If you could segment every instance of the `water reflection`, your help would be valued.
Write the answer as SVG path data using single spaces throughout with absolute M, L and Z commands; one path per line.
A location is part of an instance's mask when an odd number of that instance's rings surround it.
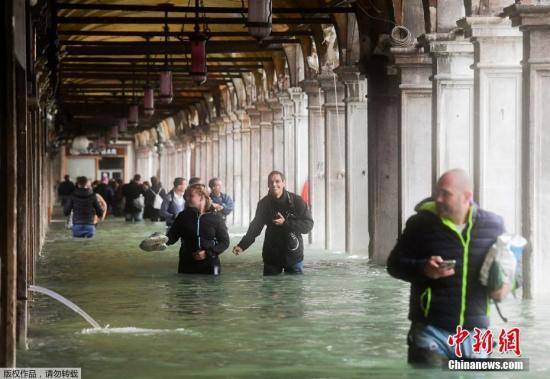
M 303 317 L 305 313 L 304 292 L 304 275 L 281 274 L 283 275 L 262 278 L 260 286 L 260 294 L 259 309 L 260 317 L 271 319 L 282 319 Z
M 408 285 L 389 277 L 383 269 L 360 259 L 318 250 L 307 250 L 305 274 L 263 277 L 259 245 L 238 258 L 226 253 L 222 254 L 223 274 L 218 277 L 177 274 L 178 246 L 159 253 L 140 252 L 137 246 L 142 239 L 159 228 L 155 224 L 128 225 L 115 220 L 110 225 L 100 229 L 95 240 L 85 244 L 67 238 L 62 223 L 52 225 L 44 252 L 39 262 L 37 283 L 64 295 L 88 311 L 101 325 L 110 324 L 110 333 L 75 332 L 89 328 L 81 319 L 47 297 L 36 299 L 32 305 L 29 329 L 31 350 L 18 352 L 18 365 L 40 367 L 82 367 L 86 378 L 178 378 L 182 376 L 284 378 L 295 377 L 362 378 L 366 376 L 394 378 L 497 377 L 493 374 L 463 374 L 434 370 L 413 370 L 406 363 L 405 339 L 408 328 Z M 505 325 L 493 314 L 494 328 L 517 326 L 521 328 L 524 354 L 531 360 L 531 370 L 526 377 L 546 378 L 550 375 L 546 356 L 550 348 L 550 300 L 522 301 L 518 299 L 506 301 L 501 308 L 511 321 Z

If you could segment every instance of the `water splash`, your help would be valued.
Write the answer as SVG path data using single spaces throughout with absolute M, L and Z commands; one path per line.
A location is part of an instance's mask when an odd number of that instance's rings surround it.
M 116 327 L 112 328 L 108 325 L 104 328 L 99 329 L 93 328 L 95 329 L 90 328 L 84 329 L 79 333 L 84 334 L 126 334 L 143 335 L 166 334 L 174 333 L 178 334 L 189 335 L 195 335 L 200 334 L 184 328 L 168 329 L 155 329 L 132 327 Z
M 80 315 L 94 328 L 101 329 L 101 326 L 90 316 L 79 307 L 75 304 L 61 295 L 53 291 L 43 287 L 32 285 L 30 285 L 28 289 L 33 292 L 41 293 L 51 297 L 57 300 L 65 305 Z

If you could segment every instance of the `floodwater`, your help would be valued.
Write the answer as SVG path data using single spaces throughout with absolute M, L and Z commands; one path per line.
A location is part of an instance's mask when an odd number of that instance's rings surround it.
M 383 268 L 369 263 L 362 257 L 319 250 L 306 250 L 305 274 L 300 276 L 262 277 L 261 240 L 239 258 L 226 251 L 222 256 L 222 275 L 218 277 L 176 274 L 178 245 L 161 252 L 143 252 L 137 247 L 140 241 L 154 231 L 164 231 L 162 223 L 127 224 L 119 219 L 110 220 L 100 226 L 94 240 L 78 240 L 71 238 L 61 219 L 53 221 L 38 267 L 37 285 L 56 291 L 81 307 L 106 329 L 92 330 L 86 321 L 57 301 L 40 294 L 33 294 L 29 327 L 29 350 L 18 350 L 18 367 L 81 367 L 83 378 L 175 378 L 179 377 L 234 378 L 416 378 L 525 377 L 550 378 L 550 301 L 541 298 L 536 301 L 508 300 L 501 306 L 510 323 L 504 325 L 492 311 L 494 328 L 520 326 L 522 355 L 530 360 L 530 371 L 520 373 L 483 373 L 451 372 L 440 369 L 418 370 L 407 366 L 405 338 L 407 332 L 408 284 L 391 278 Z M 232 245 L 238 241 L 244 230 L 234 229 L 232 237 Z

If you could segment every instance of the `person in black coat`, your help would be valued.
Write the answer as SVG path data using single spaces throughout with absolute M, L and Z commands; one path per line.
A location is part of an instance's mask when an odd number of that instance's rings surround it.
M 219 274 L 221 270 L 219 255 L 223 253 L 229 246 L 230 241 L 226 225 L 221 216 L 214 211 L 209 195 L 204 186 L 200 184 L 189 187 L 185 193 L 186 208 L 179 213 L 167 234 L 168 238 L 168 245 L 174 244 L 181 239 L 178 269 L 178 273 L 205 274 Z
M 254 243 L 255 239 L 261 232 L 263 227 L 267 225 L 262 253 L 264 264 L 264 275 L 275 275 L 283 272 L 292 273 L 302 273 L 304 245 L 302 235 L 310 232 L 313 227 L 314 223 L 309 207 L 301 197 L 286 190 L 286 182 L 284 174 L 278 171 L 272 171 L 268 177 L 269 194 L 263 198 L 258 203 L 255 216 L 249 226 L 247 233 L 233 249 L 234 254 L 238 255 Z
M 75 190 L 68 199 L 64 207 L 64 215 L 69 216 L 73 211 L 73 222 L 72 229 L 74 237 L 85 238 L 89 238 L 93 237 L 95 233 L 94 218 L 96 214 L 100 219 L 103 215 L 103 211 L 94 192 L 88 187 L 88 181 L 86 177 L 79 177 L 77 180 L 77 186 Z
M 107 211 L 110 215 L 113 211 L 113 206 L 114 198 L 115 194 L 113 189 L 109 185 L 108 178 L 105 177 L 99 182 L 96 181 L 96 185 L 92 187 L 94 193 L 98 194 L 104 199 L 107 204 Z
M 417 213 L 408 219 L 404 230 L 387 261 L 387 270 L 391 276 L 411 283 L 409 310 L 409 318 L 412 322 L 408 338 L 409 349 L 408 362 L 414 364 L 439 365 L 449 359 L 455 359 L 453 348 L 447 344 L 447 337 L 455 332 L 458 324 L 473 335 L 474 328 L 485 329 L 489 327 L 489 298 L 500 299 L 507 294 L 505 289 L 490 292 L 479 282 L 479 272 L 488 251 L 505 229 L 501 217 L 478 207 L 473 201 L 473 187 L 469 178 L 463 170 L 455 169 L 447 172 L 439 179 L 434 197 L 421 202 L 416 208 Z M 462 344 L 464 358 L 485 358 L 472 352 L 470 339 Z
M 160 221 L 164 221 L 164 219 L 160 214 L 160 208 L 155 208 L 155 202 L 157 195 L 164 199 L 166 195 L 166 191 L 162 187 L 162 185 L 156 176 L 152 176 L 151 179 L 151 183 L 150 187 L 146 190 L 144 195 L 145 199 L 144 204 L 145 205 L 144 212 L 144 218 L 148 218 L 154 222 Z
M 63 207 L 67 201 L 76 188 L 74 184 L 70 179 L 70 175 L 65 175 L 64 178 L 64 182 L 60 183 L 57 190 L 60 202 Z
M 124 210 L 125 216 L 126 221 L 130 222 L 137 221 L 137 222 L 142 221 L 143 217 L 144 201 L 144 190 L 141 181 L 141 176 L 137 173 L 132 180 L 124 186 L 122 190 L 125 201 L 125 206 Z

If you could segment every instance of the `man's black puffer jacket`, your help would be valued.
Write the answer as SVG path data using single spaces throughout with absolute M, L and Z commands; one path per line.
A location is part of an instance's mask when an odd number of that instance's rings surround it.
M 269 194 L 260 200 L 257 207 L 254 219 L 250 223 L 247 233 L 241 240 L 238 245 L 244 250 L 254 243 L 255 239 L 261 232 L 264 226 L 267 225 L 262 253 L 264 263 L 277 266 L 286 267 L 290 267 L 303 260 L 304 256 L 303 252 L 304 250 L 302 234 L 307 234 L 312 230 L 314 223 L 309 207 L 301 197 L 291 192 L 285 190 L 282 199 L 275 199 Z M 278 226 L 273 223 L 273 219 L 277 212 L 281 213 L 285 218 L 284 225 Z M 292 233 L 297 240 L 298 246 L 294 251 L 289 251 L 289 234 Z
M 410 217 L 402 234 L 387 261 L 387 271 L 393 276 L 411 283 L 409 320 L 432 325 L 450 331 L 455 331 L 458 324 L 467 329 L 489 327 L 488 306 L 488 291 L 479 281 L 479 271 L 489 249 L 504 231 L 503 221 L 501 217 L 472 205 L 468 223 L 462 233 L 462 241 L 458 232 L 449 221 L 444 222 L 435 212 L 435 203 L 427 202 L 417 209 L 418 213 Z M 454 275 L 438 279 L 429 279 L 423 272 L 423 268 L 430 256 L 441 256 L 444 260 L 455 259 L 456 263 Z
M 64 207 L 64 212 L 65 216 L 69 216 L 72 209 L 73 213 L 73 224 L 94 224 L 94 214 L 101 218 L 104 212 L 100 206 L 96 196 L 91 189 L 77 187 L 75 191 L 70 196 Z

